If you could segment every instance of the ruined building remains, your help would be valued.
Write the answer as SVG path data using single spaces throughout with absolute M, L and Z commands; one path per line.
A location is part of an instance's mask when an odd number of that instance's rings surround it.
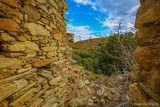
M 66 100 L 68 83 L 68 73 L 69 69 L 67 65 L 68 64 L 67 60 L 66 51 L 67 51 L 65 39 L 66 31 L 66 26 L 64 22 L 65 18 L 65 12 L 67 8 L 65 0 L 0 0 L 0 107 L 39 107 L 40 105 L 43 107 L 57 107 L 61 106 L 63 107 Z
M 159 107 L 158 102 L 160 105 L 160 0 L 140 0 L 140 8 L 138 9 L 136 21 L 135 26 L 137 30 L 137 32 L 136 36 L 138 46 L 135 53 L 135 57 L 137 62 L 137 64 L 134 71 L 133 78 L 134 82 L 130 87 L 130 92 L 134 106 L 143 107 Z

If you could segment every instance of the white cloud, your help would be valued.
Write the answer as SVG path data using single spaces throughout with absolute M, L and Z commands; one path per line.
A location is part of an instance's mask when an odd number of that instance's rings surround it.
M 90 5 L 92 9 L 97 10 L 97 8 L 95 7 L 97 7 L 95 3 L 91 0 L 71 0 L 73 1 L 77 3 L 77 4 L 84 5 Z
M 120 23 L 120 30 L 123 32 L 134 32 L 135 31 L 134 26 L 134 18 L 133 17 L 131 18 L 127 16 L 123 17 L 125 16 L 119 17 L 115 17 L 111 15 L 112 16 L 110 16 L 103 21 L 99 22 L 101 23 L 103 27 L 109 28 L 111 32 L 114 32 L 116 28 L 117 29 L 119 26 Z
M 71 0 L 79 4 L 86 5 L 92 5 L 92 4 L 91 0 Z
M 103 21 L 101 22 L 103 27 L 114 28 L 112 27 L 118 26 L 118 22 L 119 23 L 121 19 L 118 17 L 116 17 L 116 18 L 111 15 Z
M 102 20 L 98 17 L 94 19 L 98 20 L 96 21 L 100 21 Z
M 91 31 L 89 26 L 85 25 L 87 26 L 75 26 L 71 24 L 68 24 L 67 29 L 68 32 L 75 34 L 75 39 L 76 41 L 81 40 L 88 39 L 92 37 L 94 37 L 93 32 L 94 31 Z
M 117 14 L 115 15 L 124 15 L 129 14 L 130 10 L 131 10 L 137 6 L 138 4 L 139 6 L 139 0 L 94 0 L 94 2 L 99 9 L 100 10 L 106 12 L 112 13 L 113 15 Z
M 72 0 L 75 2 L 80 5 L 88 5 L 95 10 L 103 12 L 109 15 L 109 17 L 101 19 L 99 18 L 97 18 L 95 19 L 101 23 L 103 27 L 106 27 L 112 30 L 116 25 L 117 27 L 117 23 L 120 19 L 122 21 L 123 27 L 124 28 L 128 29 L 129 28 L 133 28 L 134 24 L 135 16 L 137 10 L 139 6 L 139 0 Z
M 80 5 L 87 5 L 91 6 L 94 10 L 106 12 L 112 12 L 110 13 L 120 15 L 123 14 L 127 14 L 131 12 L 134 12 L 134 14 L 137 9 L 138 6 L 139 8 L 139 0 L 71 0 Z

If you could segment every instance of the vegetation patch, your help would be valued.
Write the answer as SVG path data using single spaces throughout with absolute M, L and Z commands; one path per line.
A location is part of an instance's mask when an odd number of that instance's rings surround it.
M 110 75 L 114 73 L 124 73 L 130 71 L 132 68 L 134 63 L 135 63 L 133 55 L 135 48 L 136 48 L 135 35 L 134 33 L 123 33 L 125 34 L 116 35 L 116 34 L 109 36 L 103 44 L 96 50 L 89 50 L 75 49 L 74 52 L 73 59 L 75 59 L 79 65 L 81 65 L 86 69 L 92 71 L 97 74 L 101 73 L 106 75 Z

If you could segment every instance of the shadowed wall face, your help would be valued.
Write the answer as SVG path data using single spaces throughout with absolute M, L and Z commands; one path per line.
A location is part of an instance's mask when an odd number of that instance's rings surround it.
M 66 26 L 64 23 L 64 15 L 67 8 L 66 4 L 64 0 L 0 0 L 0 107 L 8 107 L 8 105 L 14 107 L 23 107 L 21 106 L 29 107 L 39 107 L 39 105 L 46 107 L 54 106 L 55 107 L 62 106 L 65 101 L 67 93 L 68 77 L 67 65 L 66 60 L 66 45 L 65 40 L 66 30 Z
M 137 30 L 137 42 L 138 46 L 135 52 L 135 56 L 137 63 L 137 64 L 134 71 L 133 78 L 134 82 L 135 83 L 130 86 L 130 93 L 132 97 L 133 105 L 137 106 L 140 105 L 147 107 L 149 107 L 149 105 L 154 105 L 158 107 L 158 103 L 160 103 L 160 11 L 159 13 L 160 7 L 160 1 L 158 0 L 140 0 L 141 5 L 140 6 L 137 13 L 137 17 L 136 19 L 135 26 Z

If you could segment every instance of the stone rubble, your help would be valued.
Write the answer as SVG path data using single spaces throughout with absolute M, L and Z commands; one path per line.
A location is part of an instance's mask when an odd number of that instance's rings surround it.
M 128 93 L 128 87 L 130 83 L 131 85 L 130 74 L 114 75 L 110 77 L 106 76 L 99 75 L 99 76 L 95 78 L 94 75 L 96 75 L 89 72 L 90 71 L 85 71 L 85 76 L 81 75 L 83 68 L 76 69 L 79 68 L 75 66 L 78 66 L 75 64 L 73 68 L 77 68 L 72 71 L 76 72 L 72 74 L 69 76 L 70 91 L 68 97 L 68 101 L 65 106 L 68 107 L 131 107 L 130 103 L 130 99 Z M 72 65 L 73 67 L 73 64 Z

